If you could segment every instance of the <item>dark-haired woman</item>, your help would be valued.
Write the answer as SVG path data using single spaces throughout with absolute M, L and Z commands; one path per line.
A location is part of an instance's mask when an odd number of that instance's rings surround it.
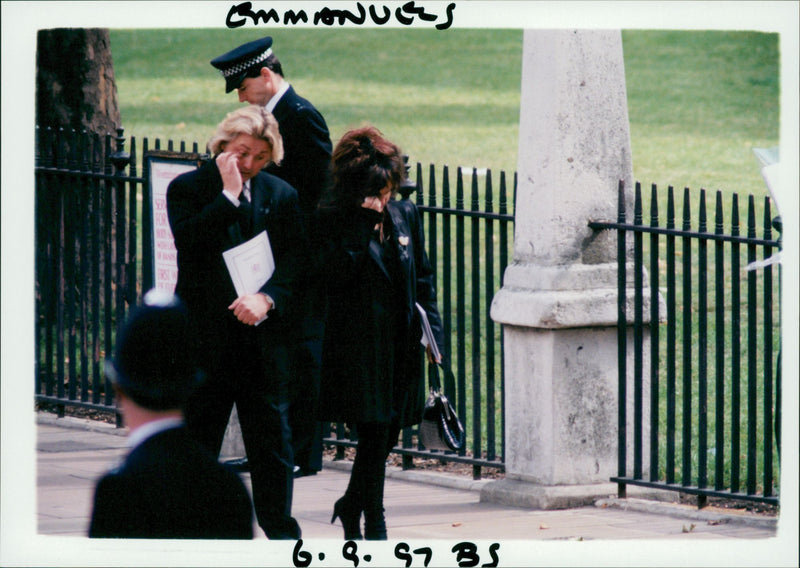
M 383 503 L 385 462 L 403 427 L 420 423 L 426 389 L 421 364 L 421 326 L 417 303 L 425 309 L 441 351 L 441 322 L 436 305 L 433 272 L 425 252 L 423 228 L 417 208 L 409 201 L 392 199 L 406 174 L 400 149 L 370 126 L 346 132 L 334 150 L 332 160 L 333 186 L 330 194 L 320 207 L 314 229 L 317 251 L 327 291 L 327 314 L 322 363 L 321 420 L 348 423 L 359 434 L 356 454 L 346 494 L 335 503 L 332 522 L 341 518 L 345 539 L 361 539 L 361 513 L 364 517 L 364 538 L 375 540 L 387 539 Z

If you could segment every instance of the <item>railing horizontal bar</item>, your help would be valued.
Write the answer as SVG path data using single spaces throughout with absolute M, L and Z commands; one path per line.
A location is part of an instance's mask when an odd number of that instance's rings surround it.
M 64 176 L 95 179 L 118 180 L 122 180 L 126 182 L 140 183 L 144 183 L 148 180 L 143 177 L 130 176 L 126 174 L 121 176 L 113 173 L 98 171 L 66 169 L 52 167 L 36 166 L 36 173 L 40 173 L 58 174 Z
M 594 230 L 617 229 L 635 232 L 660 234 L 694 238 L 707 240 L 749 244 L 765 246 L 779 247 L 780 243 L 776 240 L 764 239 L 753 237 L 726 235 L 695 231 L 690 231 L 624 223 L 597 221 L 592 221 L 587 225 Z
M 35 401 L 56 405 L 60 405 L 83 408 L 100 411 L 118 415 L 120 414 L 115 406 L 111 406 L 103 404 L 87 402 L 76 399 L 64 398 L 53 396 L 35 394 Z
M 514 221 L 514 215 L 506 214 L 478 211 L 474 211 L 454 208 L 436 207 L 419 205 L 416 207 L 421 211 L 455 215 L 466 217 L 471 217 L 509 221 Z
M 472 458 L 465 456 L 460 456 L 454 453 L 441 453 L 436 450 L 417 450 L 409 448 L 404 448 L 400 446 L 396 446 L 392 449 L 392 453 L 432 459 L 439 459 L 444 461 L 489 467 L 505 471 L 505 464 L 499 461 L 490 460 L 478 458 Z M 345 440 L 333 438 L 323 438 L 323 444 L 353 448 L 357 447 L 357 441 Z
M 611 477 L 610 481 L 618 483 L 658 489 L 675 491 L 695 495 L 700 495 L 754 502 L 762 502 L 776 505 L 780 502 L 777 496 L 765 496 L 753 494 L 740 493 L 736 493 L 728 491 L 720 491 L 704 488 L 699 488 L 695 486 L 688 486 L 680 484 L 671 484 L 663 482 L 656 482 L 637 479 L 626 477 Z

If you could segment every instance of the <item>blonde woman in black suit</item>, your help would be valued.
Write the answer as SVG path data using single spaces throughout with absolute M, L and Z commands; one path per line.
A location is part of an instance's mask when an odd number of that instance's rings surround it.
M 301 530 L 291 514 L 293 482 L 293 458 L 288 435 L 288 385 L 290 377 L 289 348 L 297 322 L 291 315 L 295 287 L 306 245 L 297 192 L 286 182 L 262 171 L 266 163 L 282 159 L 282 141 L 275 118 L 260 106 L 247 106 L 226 115 L 209 144 L 215 158 L 200 168 L 177 177 L 167 188 L 167 210 L 177 252 L 178 276 L 175 293 L 186 303 L 191 323 L 198 336 L 197 360 L 208 378 L 186 404 L 187 427 L 214 455 L 218 455 L 232 408 L 235 402 L 251 473 L 254 508 L 260 525 L 269 539 L 299 539 Z M 238 296 L 221 253 L 266 230 L 275 266 L 273 274 L 256 293 Z

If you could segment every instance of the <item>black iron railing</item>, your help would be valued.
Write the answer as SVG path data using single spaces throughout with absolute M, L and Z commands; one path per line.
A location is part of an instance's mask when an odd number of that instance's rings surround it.
M 142 180 L 136 176 L 135 148 L 130 155 L 125 150 L 121 129 L 116 137 L 49 129 L 37 130 L 35 208 L 36 245 L 35 250 L 36 319 L 35 330 L 35 391 L 37 401 L 55 404 L 63 416 L 64 404 L 106 410 L 113 406 L 113 394 L 102 373 L 102 360 L 112 344 L 116 321 L 123 317 L 127 306 L 136 299 L 137 244 L 137 190 Z M 129 162 L 132 168 L 129 174 L 123 173 Z
M 764 199 L 762 237 L 757 236 L 755 198 L 749 195 L 745 237 L 741 233 L 738 195 L 733 193 L 726 231 L 722 192 L 717 192 L 712 231 L 709 226 L 705 190 L 700 190 L 696 231 L 692 229 L 691 196 L 688 188 L 684 190 L 682 228 L 676 228 L 674 188 L 668 188 L 666 226 L 660 226 L 658 189 L 652 185 L 649 226 L 643 220 L 643 203 L 640 183 L 635 186 L 633 223 L 626 220 L 625 189 L 620 182 L 618 222 L 591 222 L 590 228 L 618 230 L 619 297 L 618 322 L 619 372 L 619 453 L 617 482 L 622 497 L 628 484 L 678 491 L 698 496 L 698 506 L 704 506 L 710 496 L 778 504 L 777 488 L 780 448 L 780 291 L 773 280 L 773 271 L 781 268 L 772 255 L 780 249 L 780 240 L 773 240 L 770 198 Z M 630 260 L 631 245 L 633 262 L 633 332 L 634 352 L 632 373 L 627 368 L 626 356 L 629 330 L 626 263 Z M 649 286 L 649 369 L 644 368 L 644 346 L 647 328 L 644 323 L 645 286 Z M 633 420 L 626 415 L 631 375 L 633 386 Z M 628 446 L 633 445 L 633 475 L 629 475 Z M 661 311 L 659 297 L 665 297 L 665 313 Z M 650 466 L 645 472 L 645 455 Z M 649 272 L 649 284 L 643 281 Z

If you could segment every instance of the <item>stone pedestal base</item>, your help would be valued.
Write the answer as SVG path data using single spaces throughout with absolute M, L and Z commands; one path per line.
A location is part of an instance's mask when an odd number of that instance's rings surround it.
M 615 329 L 610 328 L 546 330 L 508 326 L 504 327 L 506 372 L 507 380 L 505 392 L 506 416 L 506 471 L 513 477 L 537 484 L 550 485 L 603 483 L 616 473 L 617 451 L 616 423 L 617 419 Z
M 540 510 L 554 510 L 595 505 L 598 500 L 615 498 L 617 494 L 617 483 L 608 483 L 552 486 L 540 485 L 520 480 L 507 478 L 490 483 L 481 489 L 480 501 Z M 673 502 L 678 499 L 678 493 L 632 486 L 626 487 L 628 496 Z
M 506 378 L 505 397 L 506 419 L 506 470 L 511 478 L 545 486 L 602 484 L 618 473 L 618 382 L 617 329 L 613 327 L 538 329 L 506 325 L 504 329 Z M 634 418 L 632 396 L 627 399 L 627 430 L 628 473 L 632 474 Z M 643 407 L 642 434 L 644 471 L 649 467 L 649 407 Z M 649 376 L 644 376 L 642 387 L 642 401 L 649 402 Z M 628 369 L 627 389 L 630 396 L 634 394 L 632 363 Z M 632 331 L 629 331 L 628 360 L 632 361 Z M 649 332 L 644 337 L 645 346 L 649 345 Z M 646 369 L 649 362 L 646 350 L 644 364 Z

